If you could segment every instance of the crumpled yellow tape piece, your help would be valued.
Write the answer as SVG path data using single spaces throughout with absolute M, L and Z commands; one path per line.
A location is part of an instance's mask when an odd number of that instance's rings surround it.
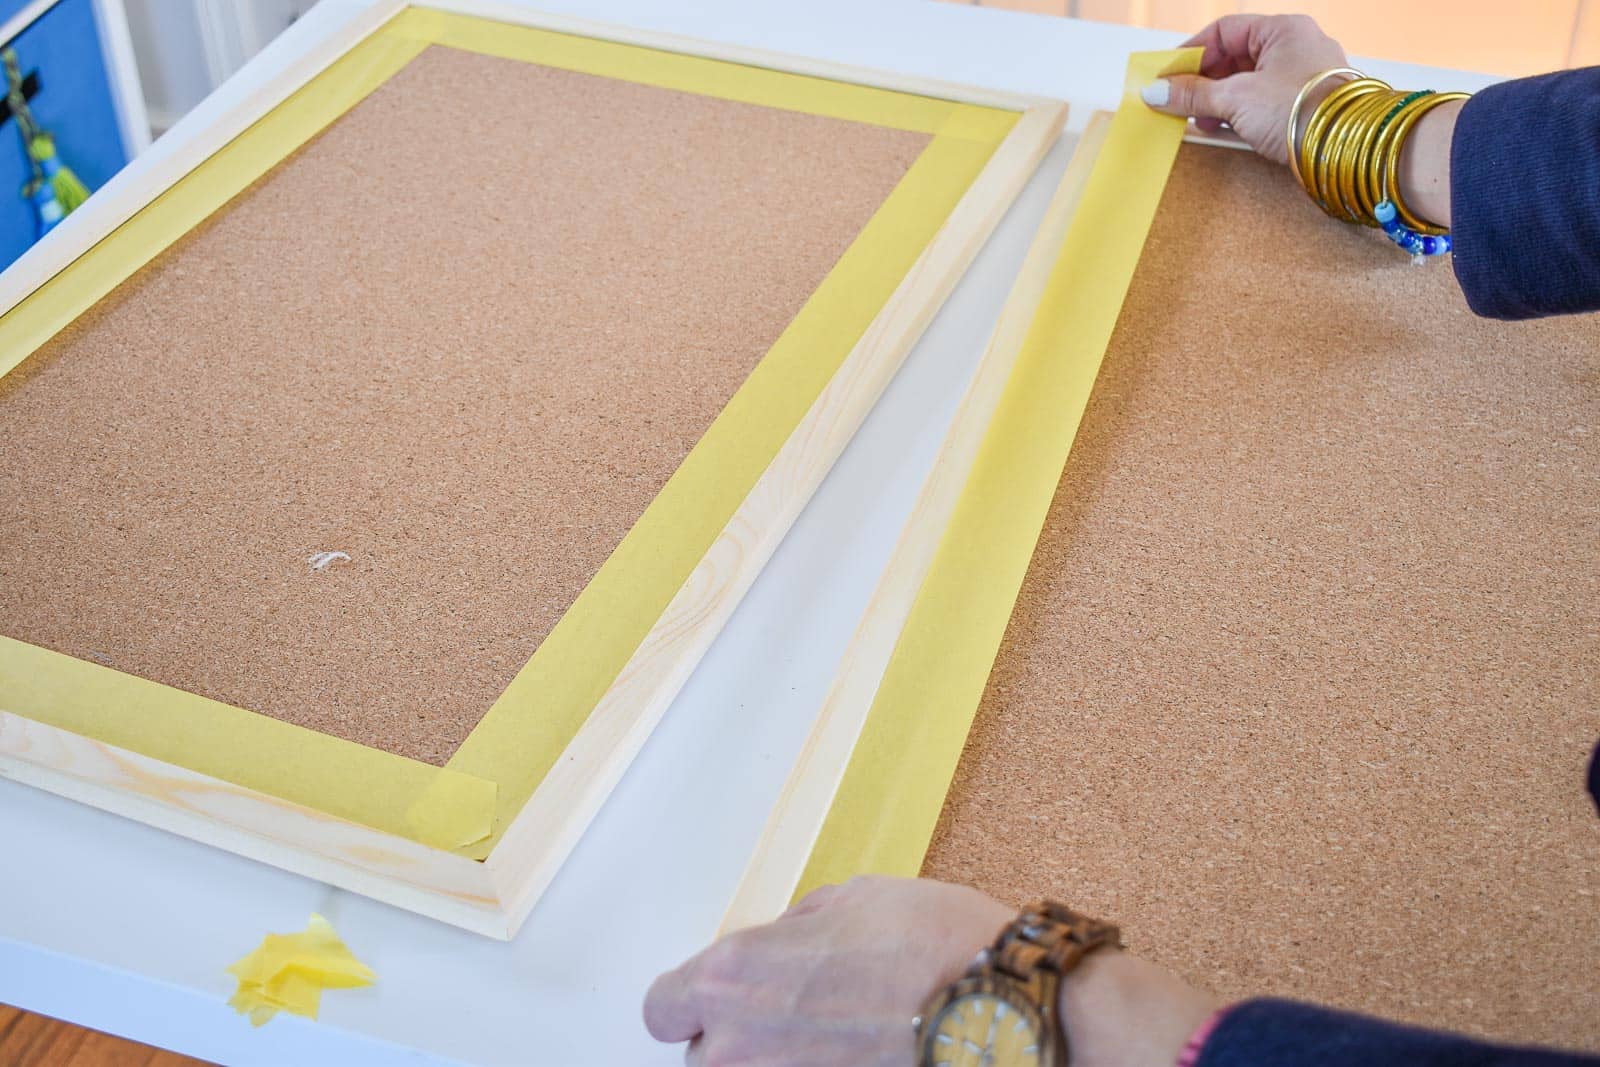
M 914 876 L 919 872 L 984 689 L 1186 127 L 1185 121 L 1153 112 L 1138 99 L 1139 90 L 1159 75 L 1198 71 L 1201 48 L 1135 54 L 1130 58 L 1122 103 L 1115 115 L 1008 383 L 958 504 L 899 640 L 795 896 L 864 872 Z
M 268 934 L 257 948 L 226 969 L 238 979 L 238 988 L 228 1003 L 240 1013 L 248 1015 L 253 1026 L 262 1026 L 281 1010 L 313 1019 L 317 1018 L 322 990 L 334 988 L 356 988 L 371 985 L 377 978 L 372 970 L 360 962 L 340 939 L 329 922 L 320 915 L 312 914 L 304 932 L 292 934 Z

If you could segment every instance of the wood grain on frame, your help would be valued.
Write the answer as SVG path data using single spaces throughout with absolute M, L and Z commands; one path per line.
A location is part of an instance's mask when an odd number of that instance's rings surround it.
M 296 804 L 0 710 L 0 775 L 202 842 L 490 936 L 509 936 L 504 915 L 484 864 L 330 816 Z
M 1005 303 L 1001 315 L 885 571 L 849 645 L 827 697 L 774 806 L 722 923 L 725 932 L 772 920 L 789 905 L 823 825 L 896 644 L 963 489 L 991 419 L 1030 328 L 1111 118 L 1098 112 L 1083 133 Z
M 525 915 L 718 633 L 933 316 L 1047 150 L 1065 118 L 1065 106 L 1029 108 L 815 403 L 574 739 L 560 763 L 546 776 L 488 860 L 515 916 Z

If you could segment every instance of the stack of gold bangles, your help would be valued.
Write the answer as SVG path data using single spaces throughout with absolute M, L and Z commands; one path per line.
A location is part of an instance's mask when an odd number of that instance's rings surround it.
M 1325 70 L 1306 83 L 1293 103 L 1287 129 L 1289 166 L 1307 193 L 1326 213 L 1340 219 L 1383 229 L 1393 242 L 1417 258 L 1450 252 L 1451 242 L 1448 232 L 1417 217 L 1405 204 L 1399 190 L 1399 160 L 1407 137 L 1421 116 L 1443 103 L 1468 97 L 1466 93 L 1401 92 L 1350 67 Z M 1316 107 L 1300 132 L 1299 115 L 1307 97 L 1327 79 L 1342 76 L 1348 78 Z

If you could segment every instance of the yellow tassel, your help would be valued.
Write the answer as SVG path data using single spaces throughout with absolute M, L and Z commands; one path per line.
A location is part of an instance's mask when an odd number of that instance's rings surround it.
M 48 133 L 39 133 L 28 144 L 28 153 L 40 167 L 55 193 L 55 197 L 65 213 L 70 213 L 86 201 L 90 194 L 89 190 L 79 178 L 57 158 L 53 138 Z

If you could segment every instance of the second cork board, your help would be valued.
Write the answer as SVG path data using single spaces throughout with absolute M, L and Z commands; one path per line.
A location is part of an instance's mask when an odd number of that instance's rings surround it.
M 335 817 L 471 860 L 491 855 L 597 708 L 627 683 L 658 697 L 693 661 L 692 649 L 641 667 L 636 654 L 680 597 L 695 598 L 693 631 L 746 584 L 1060 125 L 1060 108 L 966 103 L 397 4 L 368 36 L 1 319 L 0 438 L 0 707 L 10 757 L 27 756 L 97 742 L 73 767 L 80 791 L 105 786 L 97 759 L 123 773 L 141 758 L 290 801 L 299 815 Z M 741 510 L 769 468 L 785 464 L 782 495 L 760 516 Z M 551 806 L 593 807 L 599 786 L 585 782 Z M 711 558 L 740 517 L 753 534 Z
M 1243 152 L 1186 144 L 1176 162 L 1002 640 L 920 873 L 975 885 L 1016 906 L 1046 895 L 1121 923 L 1129 947 L 1227 998 L 1286 995 L 1511 1041 L 1600 1050 L 1600 817 L 1584 788 L 1585 767 L 1600 733 L 1600 434 L 1600 319 L 1591 316 L 1512 324 L 1474 318 L 1445 266 L 1414 267 L 1373 234 L 1325 220 L 1279 169 Z M 915 732 L 897 738 L 904 779 L 929 772 Z M 873 794 L 892 827 L 893 783 Z M 835 839 L 830 857 L 871 855 Z

